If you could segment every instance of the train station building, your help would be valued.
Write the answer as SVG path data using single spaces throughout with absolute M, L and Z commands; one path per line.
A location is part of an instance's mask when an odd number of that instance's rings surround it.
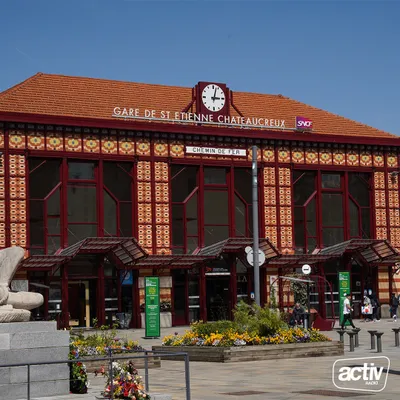
M 42 292 L 46 301 L 37 314 L 38 319 L 58 319 L 61 326 L 91 327 L 95 318 L 101 324 L 111 323 L 120 311 L 129 315 L 131 328 L 142 326 L 144 297 L 143 282 L 145 276 L 160 276 L 162 308 L 166 325 L 185 325 L 196 320 L 230 319 L 237 300 L 250 301 L 253 290 L 253 270 L 246 257 L 247 248 L 252 246 L 252 208 L 251 147 L 258 146 L 258 191 L 260 247 L 267 257 L 261 268 L 261 299 L 264 304 L 270 302 L 273 291 L 281 308 L 292 302 L 285 292 L 285 280 L 277 278 L 296 272 L 304 264 L 310 264 L 314 281 L 312 304 L 324 318 L 338 313 L 338 271 L 350 271 L 354 303 L 360 302 L 365 289 L 374 290 L 382 304 L 389 303 L 390 293 L 399 287 L 400 212 L 399 207 L 399 140 L 396 136 L 280 95 L 236 92 L 224 83 L 199 82 L 190 87 L 176 87 L 39 73 L 0 94 L 0 247 L 20 246 L 26 249 L 26 256 L 12 285 Z

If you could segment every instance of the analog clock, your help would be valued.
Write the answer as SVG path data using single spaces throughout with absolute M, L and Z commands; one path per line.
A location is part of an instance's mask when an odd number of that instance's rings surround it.
M 202 92 L 202 101 L 205 107 L 209 110 L 213 112 L 218 112 L 224 107 L 226 99 L 225 98 L 225 93 L 221 87 L 217 85 L 213 84 L 208 84 L 210 85 L 205 86 Z

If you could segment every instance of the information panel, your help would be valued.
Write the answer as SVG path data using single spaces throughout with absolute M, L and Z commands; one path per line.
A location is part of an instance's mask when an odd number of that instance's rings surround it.
M 350 273 L 348 272 L 340 272 L 338 273 L 339 287 L 339 308 L 340 322 L 342 321 L 343 317 L 343 305 L 345 297 L 345 294 L 349 294 L 350 292 Z M 350 325 L 350 321 L 346 321 L 346 325 Z
M 159 281 L 159 277 L 144 277 L 145 285 L 145 338 L 156 338 L 160 337 L 160 300 Z

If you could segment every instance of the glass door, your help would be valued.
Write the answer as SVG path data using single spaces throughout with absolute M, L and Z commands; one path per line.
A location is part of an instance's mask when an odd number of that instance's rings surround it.
M 187 270 L 173 270 L 173 287 L 174 313 L 174 318 L 173 325 L 178 326 L 187 325 L 187 301 L 186 286 Z

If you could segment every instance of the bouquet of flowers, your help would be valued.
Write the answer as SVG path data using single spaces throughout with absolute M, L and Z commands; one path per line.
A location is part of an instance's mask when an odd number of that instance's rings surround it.
M 122 365 L 116 362 L 113 362 L 112 367 L 112 389 L 111 386 L 111 378 L 109 374 L 107 374 L 107 381 L 105 389 L 103 393 L 104 397 L 111 398 L 111 391 L 112 391 L 114 399 L 121 399 L 150 400 L 150 396 L 145 391 L 142 381 L 142 377 L 138 375 L 138 371 L 134 367 L 134 366 L 131 360 L 128 364 Z
M 81 362 L 75 362 L 70 364 L 70 389 L 71 393 L 83 394 L 87 393 L 88 383 L 88 378 L 86 370 L 86 366 Z

